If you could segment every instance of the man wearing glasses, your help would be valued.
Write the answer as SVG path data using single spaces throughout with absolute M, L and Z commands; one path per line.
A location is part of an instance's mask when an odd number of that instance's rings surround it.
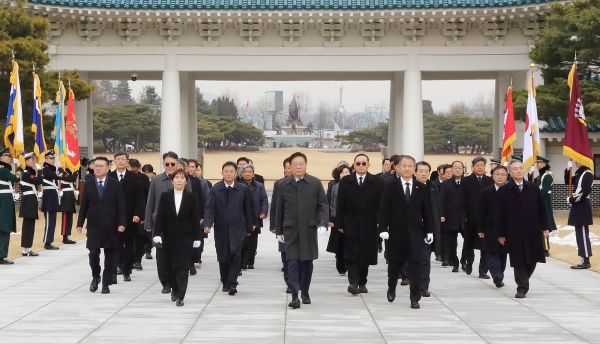
M 154 223 L 156 219 L 156 212 L 158 208 L 158 204 L 162 193 L 173 189 L 173 184 L 170 179 L 169 176 L 176 171 L 176 166 L 178 162 L 178 155 L 174 152 L 170 151 L 163 154 L 162 159 L 165 172 L 152 178 L 146 206 L 144 227 L 147 232 L 151 232 L 154 226 Z M 162 293 L 170 293 L 171 291 L 168 282 L 168 276 L 167 271 L 164 266 L 164 258 L 161 245 L 157 244 L 156 248 L 157 268 L 159 279 L 163 287 Z M 192 192 L 191 183 L 186 183 L 185 190 Z

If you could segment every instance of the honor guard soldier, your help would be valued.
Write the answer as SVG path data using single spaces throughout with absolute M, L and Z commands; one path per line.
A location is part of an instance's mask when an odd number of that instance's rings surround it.
M 490 175 L 492 175 L 492 171 L 498 166 L 500 165 L 501 161 L 497 159 L 490 159 Z
M 38 218 L 38 195 L 41 197 L 41 193 L 38 194 L 37 186 L 43 184 L 43 177 L 41 167 L 35 161 L 34 153 L 31 152 L 24 155 L 25 159 L 25 167 L 22 171 L 21 181 L 19 182 L 21 194 L 22 194 L 19 215 L 23 219 L 21 240 L 22 256 L 38 256 L 38 253 L 31 251 L 35 230 L 35 223 Z
M 536 163 L 536 167 L 538 170 L 539 175 L 535 178 L 534 182 L 540 187 L 548 216 L 548 228 L 551 232 L 557 229 L 553 215 L 552 196 L 554 178 L 549 165 L 550 160 L 542 156 L 538 156 Z M 544 236 L 544 245 L 545 255 L 549 257 L 549 239 Z
M 571 266 L 572 269 L 589 269 L 591 266 L 589 258 L 592 254 L 591 245 L 589 237 L 589 225 L 593 224 L 591 204 L 589 198 L 592 188 L 594 178 L 593 174 L 589 168 L 576 162 L 577 169 L 572 179 L 572 184 L 574 188 L 573 194 L 567 198 L 567 202 L 572 206 L 569 213 L 568 224 L 575 227 L 575 231 L 578 250 L 578 255 L 583 258 L 579 264 Z M 565 184 L 569 184 L 569 179 L 572 167 L 572 161 L 569 161 L 565 174 Z
M 12 173 L 12 166 L 13 158 L 9 151 L 9 148 L 0 151 L 0 264 L 8 265 L 15 263 L 7 259 L 10 236 L 11 232 L 16 232 L 16 224 L 15 207 L 14 202 L 15 198 L 13 189 L 13 185 L 19 181 L 18 177 Z
M 76 244 L 76 242 L 70 239 L 70 236 L 72 231 L 73 219 L 73 214 L 76 213 L 76 203 L 79 193 L 74 186 L 78 178 L 78 174 L 72 172 L 68 169 L 65 171 L 59 168 L 59 169 L 63 174 L 64 180 L 60 180 L 61 188 L 59 192 L 60 200 L 60 210 L 62 213 L 61 235 L 63 236 L 63 244 Z
M 86 182 L 90 180 L 94 180 L 94 168 L 95 160 L 97 159 L 92 159 L 87 161 L 87 173 L 84 178 L 84 182 Z

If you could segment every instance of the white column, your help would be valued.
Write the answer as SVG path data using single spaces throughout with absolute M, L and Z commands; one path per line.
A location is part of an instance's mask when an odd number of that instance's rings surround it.
M 166 152 L 171 151 L 181 154 L 182 150 L 181 132 L 180 99 L 180 89 L 179 72 L 177 71 L 176 56 L 170 54 L 165 56 L 165 68 L 163 72 L 162 87 L 161 121 L 160 138 L 160 151 L 161 155 Z
M 390 118 L 394 118 L 390 124 L 390 129 L 387 136 L 392 137 L 389 151 L 389 155 L 399 154 L 403 154 L 403 143 L 402 136 L 404 104 L 403 100 L 404 98 L 404 72 L 393 72 L 391 83 L 391 88 L 390 103 L 394 105 L 390 105 Z
M 181 157 L 188 158 L 192 158 L 189 153 L 189 130 L 187 130 L 188 120 L 188 83 L 190 73 L 186 72 L 179 72 L 180 78 L 179 82 L 180 86 L 180 112 L 181 134 L 181 151 L 177 152 Z
M 404 78 L 404 87 L 402 137 L 402 142 L 403 154 L 410 155 L 414 157 L 417 161 L 423 160 L 424 156 L 424 135 L 423 120 L 422 97 L 421 72 L 418 65 L 418 55 L 409 55 L 408 64 L 408 69 L 405 73 Z
M 93 133 L 93 99 L 91 93 L 90 96 L 87 100 L 86 105 L 87 107 L 85 115 L 87 118 L 87 148 L 88 146 L 87 153 L 90 159 L 94 157 L 94 151 L 93 144 L 94 146 Z
M 187 90 L 188 92 L 188 124 L 187 124 L 189 148 L 189 157 L 193 159 L 197 159 L 198 150 L 197 141 L 197 117 L 196 94 L 196 87 L 195 80 L 192 73 L 190 73 Z
M 394 136 L 395 118 L 395 94 L 394 81 L 390 79 L 390 98 L 389 107 L 388 130 L 388 141 L 387 145 L 388 149 L 388 157 L 396 153 L 393 152 L 395 144 Z

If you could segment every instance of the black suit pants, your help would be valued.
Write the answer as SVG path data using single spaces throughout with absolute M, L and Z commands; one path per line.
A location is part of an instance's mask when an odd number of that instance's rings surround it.
M 147 235 L 143 234 L 144 235 L 137 235 L 134 240 L 134 259 L 135 263 L 140 263 L 141 265 L 141 261 L 145 253 L 147 253 L 151 252 L 152 246 L 152 242 Z
M 118 266 L 122 269 L 123 273 L 127 275 L 131 274 L 133 265 L 135 261 L 135 236 L 131 235 L 131 233 L 127 233 L 127 231 L 132 231 L 136 230 L 135 223 L 132 223 L 127 227 L 126 232 L 119 233 L 119 252 L 118 261 L 115 266 L 115 273 L 116 271 L 116 266 Z
M 369 266 L 362 266 L 358 263 L 346 260 L 346 264 L 348 271 L 348 279 L 350 285 L 367 285 L 367 278 L 368 274 Z
M 240 253 L 236 254 L 230 254 L 229 262 L 219 262 L 220 275 L 220 279 L 223 286 L 230 287 L 237 286 L 237 282 L 238 276 L 240 270 L 241 258 Z
M 388 288 L 395 293 L 395 291 L 397 286 L 401 268 L 405 261 L 400 261 L 394 262 L 390 261 L 388 264 Z M 410 301 L 419 301 L 421 297 L 421 278 L 410 278 Z M 416 262 L 408 261 L 409 272 L 410 276 L 421 276 L 421 267 L 422 263 L 420 261 Z
M 36 219 L 26 218 L 24 218 L 22 228 L 21 247 L 26 248 L 31 248 L 32 246 L 34 236 Z
M 575 226 L 576 239 L 578 250 L 578 255 L 583 258 L 587 258 L 592 256 L 592 250 L 591 243 L 589 239 L 589 225 L 583 226 Z
M 344 274 L 347 270 L 348 272 L 348 268 L 346 264 L 346 260 L 344 259 L 345 251 L 345 234 L 343 233 L 339 233 L 337 249 L 336 256 L 336 270 L 337 270 L 339 274 Z
M 533 273 L 536 267 L 536 261 L 523 267 L 514 267 L 514 273 L 515 281 L 517 285 L 517 292 L 522 292 L 526 294 L 529 289 L 529 280 Z
M 313 260 L 309 260 L 289 259 L 288 262 L 288 281 L 293 297 L 297 297 L 299 291 L 302 291 L 302 293 L 308 295 L 309 290 L 312 278 L 313 268 Z
M 172 290 L 172 294 L 177 298 L 184 299 L 187 290 L 189 274 L 188 276 L 189 270 L 172 269 L 168 272 L 169 278 L 169 286 Z
M 52 244 L 54 240 L 55 228 L 56 226 L 57 212 L 44 212 L 45 222 L 45 228 L 43 242 L 46 244 Z
M 73 216 L 74 213 L 70 212 L 62 212 L 62 217 L 61 234 L 63 237 L 67 237 L 71 235 L 72 234 Z
M 254 265 L 255 261 L 255 257 L 257 252 L 258 238 L 258 228 L 252 232 L 250 236 L 246 237 L 246 243 L 242 251 L 243 261 L 242 265 Z
M 167 286 L 169 282 L 169 279 L 168 272 L 165 266 L 165 259 L 164 255 L 163 248 L 156 247 L 156 259 L 158 276 L 160 281 L 163 286 Z
M 116 259 L 118 255 L 118 250 L 113 248 L 104 248 L 104 271 L 102 275 L 102 285 L 107 286 L 111 284 L 113 275 L 117 272 L 114 269 Z M 89 249 L 89 264 L 91 268 L 93 277 L 100 277 L 101 270 L 100 261 L 100 255 L 101 249 Z
M 457 267 L 459 266 L 459 259 L 457 255 L 457 247 L 458 231 L 443 231 L 443 235 L 446 239 L 444 242 L 445 245 L 444 252 L 448 261 L 450 266 Z

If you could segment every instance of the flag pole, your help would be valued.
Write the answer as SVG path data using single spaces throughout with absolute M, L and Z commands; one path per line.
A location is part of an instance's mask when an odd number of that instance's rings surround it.
M 532 63 L 530 64 L 531 74 L 531 85 L 534 98 L 536 96 L 534 78 L 534 70 L 536 66 L 534 63 Z M 535 170 L 532 165 L 531 178 L 530 176 L 531 182 L 535 182 Z M 537 156 L 536 156 L 534 160 L 536 160 L 537 160 Z M 532 139 L 533 141 L 533 137 L 532 135 Z M 535 165 L 535 161 L 534 162 Z
M 568 192 L 568 196 L 571 197 L 572 195 L 572 168 L 573 167 L 569 168 L 569 175 Z M 574 63 L 577 64 L 577 51 L 575 51 L 574 56 Z M 572 158 L 568 161 L 572 162 Z M 571 93 L 570 96 L 571 98 Z

